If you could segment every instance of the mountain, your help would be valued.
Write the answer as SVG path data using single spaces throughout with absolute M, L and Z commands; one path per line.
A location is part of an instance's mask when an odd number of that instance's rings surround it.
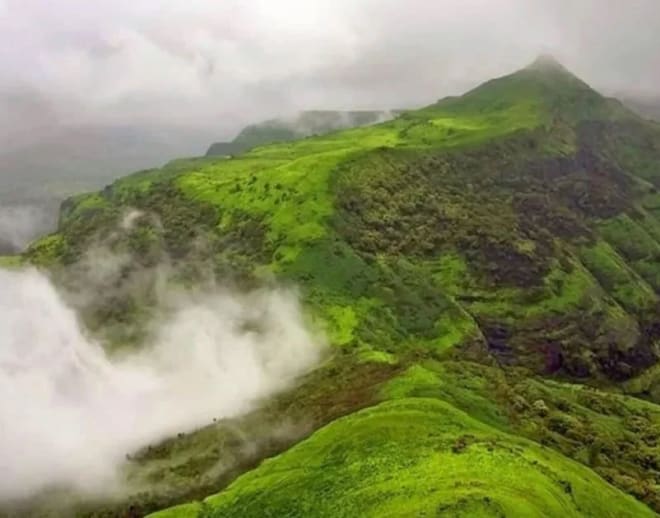
M 331 358 L 294 388 L 245 417 L 218 423 L 136 453 L 127 464 L 127 476 L 142 490 L 123 502 L 107 502 L 109 513 L 153 511 L 186 501 L 199 501 L 165 511 L 159 516 L 279 516 L 394 515 L 501 516 L 653 516 L 660 508 L 660 176 L 660 127 L 589 87 L 547 55 L 516 73 L 487 82 L 472 91 L 376 125 L 259 147 L 231 159 L 208 157 L 181 161 L 120 179 L 101 192 L 71 198 L 62 207 L 58 231 L 31 245 L 23 260 L 49 268 L 62 285 L 79 281 L 69 270 L 102 235 L 113 235 L 112 248 L 133 257 L 125 286 L 80 308 L 90 329 L 115 347 L 136 347 L 153 295 L 144 280 L 150 268 L 166 260 L 179 282 L 196 283 L 211 273 L 244 288 L 277 281 L 298 286 L 309 316 L 324 327 L 334 352 Z M 302 425 L 274 438 L 267 431 L 284 421 Z M 128 210 L 141 212 L 132 227 L 120 225 Z M 140 277 L 139 291 L 130 287 Z
M 256 124 L 250 125 L 243 129 L 232 142 L 219 142 L 212 144 L 208 151 L 206 156 L 227 156 L 239 154 L 258 146 L 274 143 L 294 140 L 316 135 L 321 135 L 340 130 L 360 126 L 364 126 L 386 121 L 401 113 L 403 110 L 385 111 L 324 111 L 318 110 L 300 112 L 296 117 L 273 119 Z

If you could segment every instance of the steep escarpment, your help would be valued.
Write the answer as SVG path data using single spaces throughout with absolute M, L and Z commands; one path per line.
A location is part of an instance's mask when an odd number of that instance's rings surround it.
M 590 501 L 578 486 L 585 468 L 567 462 L 560 454 L 569 455 L 598 473 L 592 484 L 614 491 L 603 479 L 660 510 L 656 405 L 617 394 L 623 391 L 652 400 L 656 397 L 660 346 L 660 127 L 631 113 L 617 101 L 603 97 L 551 59 L 544 58 L 516 73 L 487 83 L 470 92 L 377 125 L 260 147 L 231 159 L 205 158 L 175 162 L 160 170 L 145 171 L 116 182 L 104 191 L 71 199 L 63 207 L 59 231 L 31 245 L 24 259 L 51 268 L 55 277 L 67 284 L 71 270 L 98 244 L 130 257 L 122 278 L 128 287 L 81 309 L 90 328 L 103 335 L 109 328 L 134 330 L 106 335 L 114 347 L 136 347 L 148 310 L 152 286 L 144 281 L 136 291 L 128 281 L 167 261 L 174 282 L 195 283 L 211 275 L 245 287 L 277 281 L 298 286 L 311 318 L 324 328 L 336 354 L 324 371 L 311 377 L 293 396 L 317 429 L 340 416 L 394 397 L 391 382 L 408 396 L 439 398 L 442 411 L 463 422 L 462 411 L 480 423 L 466 422 L 418 445 L 451 457 L 465 451 L 481 460 L 491 450 L 509 465 L 524 465 L 555 498 L 572 500 L 576 513 L 603 515 L 597 501 Z M 194 507 L 219 513 L 250 511 L 251 489 L 263 487 L 261 506 L 301 514 L 311 509 L 293 506 L 289 493 L 277 484 L 279 473 L 304 462 L 299 455 L 325 463 L 324 436 L 338 434 L 338 443 L 351 442 L 346 423 L 353 418 L 369 429 L 371 411 L 376 422 L 393 408 L 387 405 L 330 425 L 299 447 L 241 479 L 225 494 Z M 418 494 L 373 493 L 370 510 L 419 510 L 428 505 L 451 512 L 513 513 L 511 500 L 468 490 L 460 502 L 446 496 L 447 481 L 438 483 L 437 498 L 426 501 Z M 404 451 L 416 440 L 394 435 L 357 441 L 331 458 L 338 481 L 348 469 L 367 470 L 359 456 Z M 371 386 L 350 396 L 358 381 L 349 375 L 366 365 L 375 368 Z M 437 465 L 394 466 L 408 477 L 436 474 Z M 420 416 L 420 434 L 442 426 L 425 422 L 426 401 L 408 410 Z M 313 472 L 289 481 L 319 496 Z M 316 397 L 325 392 L 346 395 L 341 404 Z M 622 508 L 642 512 L 618 493 Z M 189 486 L 180 497 L 201 498 Z M 528 445 L 535 440 L 555 451 Z M 270 455 L 289 445 L 281 445 L 262 454 Z M 619 449 L 617 440 L 636 446 Z M 501 432 L 482 431 L 482 423 Z M 582 391 L 577 383 L 599 388 Z M 515 440 L 498 433 L 524 436 Z

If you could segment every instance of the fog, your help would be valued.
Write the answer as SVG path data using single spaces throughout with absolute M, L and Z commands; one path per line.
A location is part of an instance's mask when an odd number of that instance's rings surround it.
M 65 487 L 92 492 L 122 490 L 117 470 L 127 454 L 154 441 L 210 423 L 215 418 L 236 416 L 252 408 L 259 400 L 286 387 L 320 360 L 324 341 L 307 327 L 293 292 L 276 289 L 240 294 L 216 287 L 203 293 L 171 293 L 161 301 L 162 318 L 155 320 L 146 347 L 129 355 L 109 358 L 100 345 L 84 333 L 73 310 L 68 307 L 48 279 L 36 270 L 0 272 L 0 452 L 0 499 L 23 498 L 46 488 Z
M 17 204 L 10 202 L 0 203 L 0 255 L 10 255 L 22 251 L 34 238 L 55 228 L 57 209 L 57 204 L 46 200 L 39 202 L 35 201 Z

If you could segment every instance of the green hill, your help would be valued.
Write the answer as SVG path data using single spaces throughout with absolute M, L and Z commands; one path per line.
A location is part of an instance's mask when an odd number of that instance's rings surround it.
M 490 516 L 551 516 L 638 517 L 655 515 L 648 508 L 619 492 L 582 466 L 525 440 L 499 432 L 440 401 L 419 398 L 397 400 L 364 410 L 338 420 L 279 457 L 266 461 L 257 469 L 241 477 L 225 491 L 204 501 L 153 515 L 160 518 L 184 516 L 222 517 L 227 516 L 257 517 L 268 516 L 312 517 L 369 516 Z
M 321 135 L 340 130 L 354 127 L 370 125 L 387 120 L 401 113 L 401 110 L 391 111 L 331 111 L 316 110 L 312 111 L 303 111 L 296 116 L 288 119 L 284 118 L 273 119 L 247 126 L 230 142 L 219 142 L 212 144 L 207 152 L 207 156 L 226 156 L 237 155 L 257 146 L 294 140 L 317 135 Z
M 268 405 L 258 419 L 294 417 L 322 429 L 283 455 L 265 463 L 204 503 L 169 512 L 173 515 L 290 514 L 335 516 L 338 505 L 350 514 L 530 515 L 641 516 L 647 511 L 620 492 L 627 492 L 660 511 L 660 462 L 658 406 L 620 393 L 658 400 L 660 335 L 660 127 L 635 115 L 617 101 L 602 96 L 546 56 L 525 69 L 385 123 L 255 148 L 233 159 L 205 158 L 173 162 L 161 170 L 144 171 L 117 181 L 102 192 L 76 197 L 63 204 L 58 232 L 32 244 L 24 259 L 52 268 L 61 283 L 74 282 L 68 272 L 88 247 L 113 230 L 112 248 L 132 256 L 131 270 L 144 272 L 167 257 L 176 272 L 176 282 L 196 282 L 209 272 L 247 287 L 277 279 L 299 286 L 307 310 L 326 331 L 336 353 L 330 364 L 310 376 L 299 388 Z M 132 476 L 153 481 L 149 494 L 133 498 L 132 504 L 149 511 L 214 493 L 264 457 L 279 453 L 309 434 L 301 433 L 242 458 L 230 445 L 219 453 L 213 446 L 228 430 L 218 423 L 181 441 L 167 442 L 158 458 L 145 457 L 131 465 Z M 82 309 L 90 329 L 106 334 L 115 348 L 136 346 L 153 296 L 141 283 L 140 290 L 123 289 L 121 299 L 99 297 L 95 304 Z M 116 230 L 129 208 L 143 211 L 132 228 Z M 228 475 L 213 475 L 205 469 L 221 460 L 233 466 Z M 437 400 L 389 402 L 403 395 Z

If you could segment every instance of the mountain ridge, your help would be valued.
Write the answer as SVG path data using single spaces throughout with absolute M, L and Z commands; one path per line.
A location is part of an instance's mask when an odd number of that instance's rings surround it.
M 392 118 L 404 110 L 358 110 L 344 111 L 322 110 L 304 110 L 293 117 L 269 119 L 263 122 L 249 125 L 242 129 L 232 142 L 218 142 L 211 145 L 205 156 L 225 156 L 236 155 L 258 146 L 287 141 L 323 134 L 353 127 L 374 124 Z

